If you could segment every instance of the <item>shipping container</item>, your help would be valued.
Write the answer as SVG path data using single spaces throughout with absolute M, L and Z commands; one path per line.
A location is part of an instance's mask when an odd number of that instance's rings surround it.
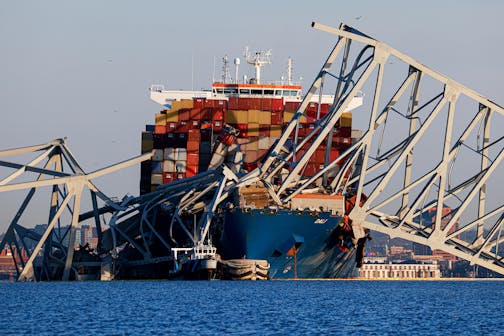
M 153 173 L 151 176 L 151 184 L 154 185 L 158 185 L 163 184 L 163 175 L 160 173 Z
M 167 160 L 163 161 L 163 172 L 174 172 L 176 171 L 175 164 L 176 161 L 170 160 Z
M 165 172 L 162 174 L 163 178 L 163 184 L 165 184 L 173 182 L 175 178 L 175 173 L 171 172 Z
M 249 137 L 258 137 L 259 135 L 259 124 L 257 123 L 250 123 L 248 124 L 247 133 Z
M 170 110 L 171 111 L 167 111 L 166 116 L 166 122 L 175 122 L 175 123 L 179 121 L 179 118 L 178 111 Z
M 152 168 L 151 172 L 157 174 L 161 174 L 163 171 L 163 161 L 153 161 L 152 164 Z
M 164 160 L 171 160 L 175 161 L 176 159 L 175 148 L 169 147 L 164 149 Z
M 279 125 L 272 125 L 270 128 L 270 135 L 271 137 L 275 137 L 277 138 L 281 136 L 282 132 L 282 127 Z
M 166 139 L 166 135 L 162 134 L 153 134 L 153 148 L 156 149 L 162 149 L 165 147 Z
M 196 108 L 204 108 L 205 106 L 206 98 L 193 98 L 193 107 Z
M 196 153 L 198 153 L 199 152 L 200 142 L 199 140 L 188 140 L 187 145 L 187 152 Z
M 188 141 L 201 141 L 201 131 L 198 129 L 192 129 L 190 130 L 189 130 L 187 135 Z
M 283 118 L 282 113 L 283 112 L 271 112 L 270 117 L 271 115 L 270 124 L 273 125 L 282 125 Z
M 198 175 L 199 168 L 198 170 L 198 165 L 187 165 L 186 170 L 186 177 L 191 177 L 196 175 L 197 173 Z
M 166 125 L 155 125 L 154 135 L 155 134 L 163 134 L 167 133 L 167 129 Z
M 160 113 L 155 115 L 155 126 L 165 126 L 166 124 L 166 114 L 165 114 Z
M 259 136 L 265 137 L 269 137 L 270 135 L 270 125 L 261 125 L 260 123 L 259 128 Z
M 187 155 L 187 165 L 197 166 L 199 163 L 199 151 L 198 153 L 194 153 L 188 152 Z
M 181 160 L 179 161 L 175 161 L 175 169 L 177 173 L 185 173 L 186 171 L 186 167 L 187 165 L 185 160 Z
M 265 150 L 270 148 L 270 138 L 268 137 L 260 136 L 258 140 L 258 149 L 261 150 Z
M 190 120 L 190 109 L 182 109 L 178 110 L 178 118 L 180 122 L 186 121 L 186 122 Z
M 235 124 L 247 124 L 248 122 L 248 111 L 246 110 L 227 110 L 226 113 L 225 119 L 226 123 Z
M 186 161 L 187 159 L 187 152 L 186 148 L 175 148 L 175 160 L 178 161 Z
M 163 161 L 164 159 L 164 153 L 163 149 L 153 149 L 153 153 L 152 158 L 153 161 Z
M 210 154 L 211 152 L 211 143 L 206 141 L 203 141 L 199 143 L 199 152 L 202 154 Z

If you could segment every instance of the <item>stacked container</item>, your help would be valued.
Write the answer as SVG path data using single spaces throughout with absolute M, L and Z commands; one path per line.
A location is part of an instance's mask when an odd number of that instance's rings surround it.
M 234 164 L 243 163 L 242 167 L 249 171 L 256 168 L 269 149 L 281 135 L 283 130 L 290 121 L 301 103 L 297 102 L 283 102 L 283 98 L 249 98 L 229 97 L 228 100 L 197 98 L 190 100 L 173 101 L 171 109 L 162 111 L 155 115 L 155 122 L 153 126 L 148 125 L 142 135 L 142 153 L 153 151 L 152 161 L 142 163 L 140 188 L 142 194 L 154 189 L 159 185 L 193 176 L 206 170 L 212 158 L 213 147 L 225 123 L 239 130 L 239 137 L 228 145 L 234 144 L 227 158 L 219 159 Z M 351 132 L 352 118 L 351 113 L 343 113 L 334 130 L 329 155 L 329 160 L 336 158 L 352 144 L 352 137 L 358 135 Z M 301 117 L 298 129 L 298 138 L 302 139 L 315 129 L 317 116 L 324 117 L 329 111 L 329 104 L 319 104 L 310 102 L 307 107 L 306 116 Z M 326 140 L 315 152 L 303 172 L 303 176 L 313 176 L 324 166 L 326 153 Z M 299 158 L 306 150 L 301 150 L 295 157 Z

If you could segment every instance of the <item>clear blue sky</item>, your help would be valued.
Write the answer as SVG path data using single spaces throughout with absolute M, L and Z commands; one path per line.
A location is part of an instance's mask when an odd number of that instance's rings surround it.
M 63 136 L 68 137 L 68 144 L 87 172 L 140 154 L 140 134 L 145 124 L 152 123 L 159 106 L 148 99 L 148 86 L 155 82 L 174 89 L 191 89 L 191 61 L 193 57 L 194 89 L 207 88 L 211 81 L 214 56 L 218 59 L 227 53 L 231 57 L 240 56 L 245 45 L 253 50 L 272 48 L 274 65 L 264 71 L 264 77 L 276 80 L 284 70 L 287 57 L 293 56 L 295 77 L 302 76 L 308 86 L 335 41 L 333 36 L 312 29 L 309 24 L 313 21 L 335 26 L 342 22 L 353 25 L 499 103 L 504 105 L 504 94 L 500 82 L 504 76 L 502 61 L 504 34 L 501 21 L 504 5 L 502 1 L 281 1 L 87 1 L 4 1 L 0 3 L 0 148 L 9 148 L 41 143 Z M 98 184 L 107 195 L 138 194 L 139 166 L 99 179 Z M 4 231 L 19 201 L 0 194 L 0 232 Z

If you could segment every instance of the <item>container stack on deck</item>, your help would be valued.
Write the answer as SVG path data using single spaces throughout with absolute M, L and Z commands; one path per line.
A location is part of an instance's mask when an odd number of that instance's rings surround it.
M 154 125 L 147 125 L 142 135 L 142 153 L 153 151 L 152 160 L 141 163 L 140 193 L 144 194 L 154 190 L 159 185 L 193 176 L 207 170 L 212 154 L 213 146 L 226 123 L 240 131 L 236 143 L 237 149 L 244 154 L 242 168 L 250 171 L 256 168 L 269 149 L 281 135 L 300 103 L 296 102 L 284 102 L 282 98 L 255 98 L 229 97 L 229 100 L 195 98 L 191 100 L 172 101 L 172 108 L 156 114 Z M 352 144 L 352 115 L 348 112 L 343 114 L 334 131 L 329 159 L 332 160 Z M 319 112 L 318 103 L 310 102 L 307 108 L 306 117 L 302 118 L 298 133 L 300 140 L 308 135 L 315 127 L 318 113 L 321 119 L 329 110 L 329 104 L 321 104 Z M 324 140 L 310 160 L 303 173 L 304 176 L 312 176 L 319 171 L 325 162 L 326 142 Z M 298 157 L 304 153 L 302 149 Z

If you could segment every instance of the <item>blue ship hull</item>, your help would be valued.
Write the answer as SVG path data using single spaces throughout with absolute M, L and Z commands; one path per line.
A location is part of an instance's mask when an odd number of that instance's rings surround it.
M 356 276 L 355 249 L 351 247 L 345 253 L 341 247 L 342 237 L 344 242 L 343 246 L 352 246 L 350 238 L 342 236 L 338 227 L 341 217 L 332 215 L 328 212 L 319 212 L 315 213 L 280 210 L 272 213 L 267 210 L 251 210 L 244 213 L 239 207 L 227 212 L 224 218 L 223 230 L 219 252 L 223 259 L 258 259 L 267 260 L 270 264 L 270 278 L 294 278 L 295 270 L 297 278 L 340 278 Z

